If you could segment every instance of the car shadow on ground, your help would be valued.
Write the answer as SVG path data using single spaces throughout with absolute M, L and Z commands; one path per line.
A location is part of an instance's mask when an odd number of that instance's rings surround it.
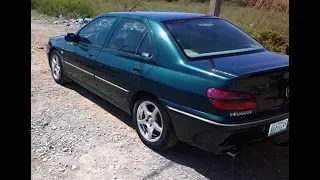
M 192 168 L 199 173 L 209 179 L 219 180 L 234 179 L 239 180 L 243 179 L 246 180 L 255 179 L 253 180 L 289 179 L 289 148 L 275 145 L 269 141 L 263 141 L 263 142 L 252 145 L 243 149 L 239 158 L 240 159 L 235 160 L 228 156 L 224 155 L 216 155 L 196 148 L 181 142 L 180 142 L 174 147 L 164 152 L 156 152 L 159 154 L 175 163 Z M 133 128 L 132 117 L 125 112 L 85 89 L 75 83 L 64 86 L 76 91 L 78 93 L 98 105 L 117 118 L 132 128 Z M 149 173 L 144 179 L 148 179 L 159 174 L 164 170 L 173 164 L 169 163 L 162 168 Z

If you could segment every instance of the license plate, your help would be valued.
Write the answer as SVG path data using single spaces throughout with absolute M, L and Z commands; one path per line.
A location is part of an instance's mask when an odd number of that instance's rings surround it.
M 288 122 L 288 118 L 283 120 L 282 120 L 278 122 L 270 124 L 268 135 L 269 136 L 273 135 L 285 130 L 287 127 Z

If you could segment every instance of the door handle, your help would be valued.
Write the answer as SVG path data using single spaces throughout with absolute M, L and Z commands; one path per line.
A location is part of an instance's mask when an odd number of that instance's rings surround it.
M 132 70 L 132 72 L 137 73 L 141 73 L 142 69 L 143 68 L 134 67 Z
M 89 54 L 89 58 L 94 59 L 95 59 L 95 56 L 91 54 Z

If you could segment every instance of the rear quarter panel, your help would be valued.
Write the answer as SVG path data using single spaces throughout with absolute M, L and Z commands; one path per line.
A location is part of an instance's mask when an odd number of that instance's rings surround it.
M 152 28 L 153 32 L 159 51 L 159 55 L 154 67 L 149 72 L 144 80 L 142 88 L 147 91 L 152 93 L 157 96 L 164 105 L 168 105 L 172 107 L 181 108 L 185 107 L 212 114 L 214 114 L 215 111 L 206 95 L 206 91 L 210 87 L 222 88 L 229 85 L 232 81 L 228 77 L 219 75 L 209 71 L 205 71 L 190 65 L 189 65 L 173 40 L 167 33 L 164 27 L 160 22 L 150 20 L 150 25 Z

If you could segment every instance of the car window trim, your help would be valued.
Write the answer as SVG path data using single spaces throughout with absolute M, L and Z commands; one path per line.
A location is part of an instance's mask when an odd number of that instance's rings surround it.
M 118 22 L 115 26 L 116 26 L 113 30 L 113 31 L 111 35 L 108 39 L 108 42 L 105 42 L 104 47 L 103 45 L 102 49 L 105 49 L 109 51 L 113 51 L 124 55 L 126 56 L 138 58 L 144 60 L 151 60 L 153 57 L 153 52 L 152 54 L 150 57 L 144 57 L 136 54 L 137 52 L 136 50 L 135 54 L 131 53 L 129 53 L 122 51 L 110 48 L 109 47 L 110 42 L 116 31 L 119 25 L 123 19 L 127 19 L 132 20 L 139 21 L 145 25 L 147 31 L 146 32 L 147 35 L 149 32 L 146 25 L 142 20 L 138 19 L 131 18 L 125 17 L 121 17 Z M 139 49 L 145 36 L 146 35 L 143 35 L 141 43 L 137 47 L 139 51 Z M 152 50 L 153 51 L 153 48 L 151 46 Z
M 118 17 L 116 16 L 100 16 L 92 20 L 84 26 L 79 29 L 76 33 L 77 36 L 79 36 L 79 33 L 87 26 L 92 23 L 96 20 L 102 18 L 111 18 L 111 17 L 115 18 L 115 22 L 117 21 Z M 107 36 L 104 41 L 102 46 L 94 45 L 95 44 L 90 44 L 83 42 L 79 41 L 76 43 L 80 45 L 82 44 L 87 45 L 91 47 L 103 48 L 104 44 L 107 39 L 109 34 L 112 30 L 116 23 L 112 25 L 110 29 L 110 32 L 105 36 Z
M 152 55 L 149 57 L 145 57 L 135 54 L 129 53 L 122 51 L 117 50 L 115 49 L 109 48 L 105 48 L 105 50 L 110 51 L 112 51 L 120 54 L 127 57 L 136 58 L 143 60 L 149 60 L 153 58 L 153 55 Z
M 135 55 L 137 55 L 139 48 L 140 50 L 141 45 L 148 33 L 148 31 L 146 31 L 143 36 L 139 42 L 137 47 L 135 51 Z

